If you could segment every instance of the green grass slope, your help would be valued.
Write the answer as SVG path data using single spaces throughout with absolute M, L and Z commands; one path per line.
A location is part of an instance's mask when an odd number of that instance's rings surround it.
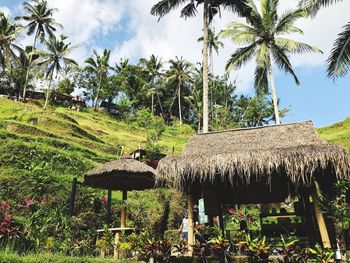
M 52 108 L 45 111 L 41 109 L 40 105 L 18 103 L 0 97 L 0 180 L 7 180 L 13 176 L 30 171 L 35 166 L 45 163 L 52 173 L 63 179 L 67 179 L 73 176 L 81 176 L 88 170 L 100 164 L 117 158 L 122 145 L 126 151 L 136 150 L 138 145 L 145 146 L 148 131 L 134 123 L 128 123 L 118 120 L 113 116 L 104 112 L 96 112 L 89 110 L 81 112 L 73 111 L 63 108 Z M 187 126 L 167 127 L 157 144 L 163 148 L 165 153 L 180 153 L 192 133 L 192 129 Z
M 334 143 L 343 146 L 347 151 L 350 155 L 350 118 L 347 118 L 347 119 L 341 122 L 339 122 L 327 127 L 319 128 L 317 130 L 321 138 L 331 143 Z

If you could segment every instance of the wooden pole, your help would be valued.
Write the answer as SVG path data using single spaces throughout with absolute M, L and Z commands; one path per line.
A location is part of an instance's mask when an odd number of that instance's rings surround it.
M 73 216 L 74 213 L 75 199 L 77 187 L 77 178 L 73 178 L 72 182 L 72 186 L 71 191 L 70 198 L 69 215 L 72 216 Z
M 121 228 L 125 228 L 126 226 L 126 207 L 125 202 L 127 199 L 127 191 L 123 191 L 122 199 L 123 205 L 122 203 L 121 219 Z
M 110 190 L 108 190 L 107 205 L 106 209 L 106 213 L 105 224 L 109 226 L 110 225 L 111 217 L 111 207 L 112 191 Z
M 195 241 L 194 230 L 193 211 L 193 198 L 191 194 L 189 194 L 187 195 L 188 207 L 188 254 L 191 258 L 193 256 L 193 252 Z
M 331 245 L 327 229 L 326 225 L 322 212 L 320 208 L 319 200 L 317 191 L 316 184 L 314 183 L 311 188 L 311 196 L 313 201 L 314 211 L 315 209 L 316 218 L 320 233 L 322 242 L 324 248 L 331 248 Z

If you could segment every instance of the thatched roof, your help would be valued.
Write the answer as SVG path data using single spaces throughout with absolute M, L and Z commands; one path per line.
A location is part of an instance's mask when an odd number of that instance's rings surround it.
M 310 186 L 313 177 L 331 172 L 337 178 L 348 178 L 350 169 L 348 157 L 345 149 L 339 146 L 328 144 L 317 136 L 311 121 L 291 124 L 276 125 L 216 132 L 194 135 L 186 147 L 181 156 L 175 157 L 168 156 L 159 162 L 158 169 L 157 181 L 162 182 L 166 181 L 171 183 L 178 189 L 184 191 L 195 184 L 216 184 L 220 182 L 225 182 L 225 188 L 227 184 L 243 186 L 251 184 L 252 181 L 258 182 L 263 181 L 271 186 L 271 182 L 274 177 L 286 176 L 294 187 L 305 186 Z
M 97 168 L 90 171 L 84 175 L 84 184 L 93 187 L 114 190 L 125 190 L 129 191 L 134 190 L 142 190 L 147 189 L 154 188 L 155 182 L 154 176 L 156 171 L 151 167 L 143 163 L 133 159 L 128 155 L 124 155 L 121 159 L 109 162 Z

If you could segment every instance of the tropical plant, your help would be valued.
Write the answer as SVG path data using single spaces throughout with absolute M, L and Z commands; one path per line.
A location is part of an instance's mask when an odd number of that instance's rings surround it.
M 51 90 L 51 84 L 55 75 L 55 79 L 62 69 L 62 64 L 78 66 L 77 62 L 73 59 L 66 57 L 71 51 L 74 47 L 70 47 L 71 43 L 66 44 L 65 41 L 68 38 L 62 35 L 58 40 L 56 37 L 50 37 L 49 40 L 44 40 L 44 44 L 48 50 L 43 53 L 43 61 L 39 63 L 41 70 L 45 73 L 45 77 L 49 80 L 49 82 L 46 93 L 46 98 L 43 110 L 46 109 L 48 104 L 49 99 Z
M 96 92 L 94 102 L 94 107 L 95 111 L 97 109 L 99 97 L 103 80 L 103 79 L 107 77 L 108 70 L 111 68 L 109 64 L 110 55 L 111 51 L 106 49 L 105 48 L 103 52 L 100 56 L 96 50 L 93 51 L 93 56 L 89 57 L 85 62 L 87 64 L 86 67 L 87 70 L 95 75 L 98 79 L 97 89 Z
M 266 96 L 261 96 L 263 95 L 252 97 L 242 95 L 234 101 L 233 106 L 233 120 L 238 126 L 243 127 L 253 127 L 265 125 L 275 121 L 275 117 L 274 104 L 272 100 Z M 280 119 L 281 118 L 285 117 L 289 110 L 288 108 L 283 108 L 279 110 Z M 279 105 L 279 100 L 277 101 L 278 105 Z
M 20 226 L 16 226 L 12 216 L 9 212 L 9 206 L 7 202 L 3 201 L 0 204 L 0 240 L 1 242 L 5 241 L 5 242 L 9 240 L 18 238 L 20 234 L 19 227 Z
M 234 69 L 238 69 L 255 56 L 257 66 L 255 72 L 255 87 L 258 95 L 267 94 L 269 83 L 274 104 L 275 118 L 276 123 L 280 125 L 280 114 L 278 108 L 278 102 L 273 75 L 272 58 L 279 68 L 287 73 L 292 75 L 297 85 L 300 84 L 287 55 L 295 53 L 316 52 L 321 53 L 321 50 L 313 46 L 284 37 L 283 35 L 294 33 L 302 34 L 302 30 L 293 25 L 296 21 L 307 16 L 307 12 L 301 9 L 296 9 L 288 11 L 279 16 L 278 11 L 279 0 L 260 0 L 261 12 L 259 12 L 253 0 L 247 0 L 251 8 L 251 12 L 245 16 L 249 25 L 238 22 L 232 22 L 227 29 L 221 32 L 221 36 L 231 38 L 234 43 L 241 44 L 247 44 L 247 46 L 237 49 L 231 56 L 226 65 L 226 71 L 228 72 Z
M 330 55 L 327 60 L 328 67 L 327 68 L 327 72 L 329 77 L 334 78 L 345 76 L 349 72 L 350 66 L 350 22 L 348 22 L 343 28 L 342 32 L 338 34 L 338 38 L 335 41 Z M 342 0 L 300 0 L 300 6 L 309 12 L 311 16 L 315 16 L 320 9 L 336 3 L 338 2 L 342 2 Z
M 20 30 L 20 28 L 13 23 L 5 14 L 0 12 L 0 64 L 2 67 L 3 72 L 5 72 L 5 68 L 7 68 L 9 77 L 12 72 L 12 67 L 13 61 L 17 61 L 18 58 L 15 52 L 17 51 L 21 51 L 21 48 L 15 44 L 15 40 Z
M 279 259 L 279 262 L 290 263 L 302 263 L 307 262 L 307 253 L 305 253 L 305 249 L 301 249 L 297 244 L 299 241 L 299 239 L 295 237 L 291 236 L 292 237 L 286 237 L 282 235 L 281 234 L 281 239 L 280 241 L 277 245 L 277 249 L 278 253 L 282 256 L 282 259 Z
M 23 7 L 27 14 L 23 16 L 19 16 L 14 19 L 18 20 L 22 20 L 27 22 L 26 29 L 27 27 L 27 35 L 30 36 L 34 34 L 33 47 L 35 51 L 38 38 L 42 43 L 47 36 L 51 37 L 50 38 L 54 37 L 54 32 L 57 30 L 56 27 L 62 28 L 62 25 L 58 24 L 52 16 L 57 9 L 50 8 L 46 0 L 33 0 L 30 2 L 24 2 Z M 23 102 L 26 98 L 26 91 L 28 83 L 29 78 L 29 74 L 31 66 L 33 53 L 30 54 L 29 63 L 27 69 L 25 81 L 23 88 Z
M 169 70 L 166 73 L 166 78 L 168 82 L 172 82 L 176 84 L 177 88 L 176 95 L 178 99 L 178 104 L 179 112 L 178 110 L 179 115 L 180 125 L 182 125 L 183 121 L 181 107 L 181 97 L 182 95 L 181 90 L 185 84 L 191 81 L 191 75 L 193 71 L 193 65 L 187 61 L 182 58 L 180 58 L 176 57 L 175 60 L 169 60 L 170 66 Z
M 197 8 L 199 4 L 203 4 L 203 33 L 204 31 L 203 40 L 203 86 L 203 132 L 208 132 L 209 128 L 209 108 L 208 104 L 209 82 L 208 55 L 209 41 L 208 43 L 209 38 L 208 31 L 209 25 L 215 15 L 220 12 L 220 7 L 221 7 L 235 11 L 243 15 L 249 13 L 249 7 L 246 5 L 244 0 L 230 1 L 232 0 L 186 0 L 188 1 L 180 0 L 161 0 L 151 8 L 151 15 L 156 15 L 160 18 L 164 16 L 177 7 L 182 4 L 186 4 L 181 11 L 181 17 L 186 18 L 196 16 L 197 12 Z
M 225 263 L 228 262 L 227 260 L 229 244 L 229 241 L 222 238 L 223 237 L 218 237 L 213 239 L 212 239 L 208 242 L 211 244 L 213 253 L 221 258 Z
M 219 48 L 223 48 L 224 47 L 224 43 L 220 41 L 219 36 L 218 34 L 215 34 L 215 30 L 209 27 L 208 30 L 208 46 L 210 62 L 211 69 L 211 73 L 214 74 L 214 66 L 213 55 L 213 51 L 215 51 L 218 56 L 219 53 Z M 198 40 L 198 42 L 202 42 L 204 41 L 204 37 L 200 37 Z
M 202 111 L 202 107 L 203 103 L 202 98 L 202 90 L 198 89 L 194 84 L 194 88 L 191 93 L 193 93 L 190 95 L 185 97 L 185 99 L 189 104 L 191 108 L 193 118 L 193 122 L 197 125 L 197 133 L 200 133 L 201 131 Z
M 313 248 L 308 248 L 308 252 L 309 252 L 314 263 L 327 263 L 334 262 L 334 253 L 333 249 L 329 248 L 322 248 L 319 244 L 315 244 L 317 245 Z
M 154 55 L 151 55 L 149 59 L 141 58 L 140 60 L 140 64 L 144 69 L 144 70 L 148 76 L 149 80 L 148 85 L 147 83 L 148 90 L 151 95 L 151 112 L 154 113 L 154 95 L 156 95 L 157 99 L 162 115 L 164 115 L 164 114 L 157 87 L 157 82 L 161 76 L 162 74 L 161 70 L 163 66 L 161 59 L 160 59 Z
M 251 256 L 253 258 L 253 262 L 259 262 L 266 263 L 268 262 L 268 258 L 271 253 L 270 246 L 266 241 L 266 237 L 264 235 L 264 237 L 252 239 L 250 235 L 246 235 L 246 236 L 245 240 L 238 243 L 238 246 L 245 250 L 247 254 Z

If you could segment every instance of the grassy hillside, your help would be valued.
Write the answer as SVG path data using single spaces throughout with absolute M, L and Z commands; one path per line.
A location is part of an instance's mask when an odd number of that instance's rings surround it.
M 346 148 L 349 154 L 350 154 L 350 118 L 347 118 L 347 119 L 341 122 L 339 122 L 330 126 L 317 129 L 318 132 L 320 136 L 328 142 L 338 144 Z
M 19 172 L 25 172 L 44 162 L 60 179 L 75 176 L 80 176 L 85 172 L 100 163 L 115 159 L 120 153 L 121 147 L 130 152 L 137 149 L 138 145 L 145 146 L 148 132 L 145 128 L 140 127 L 134 122 L 129 123 L 117 120 L 114 116 L 104 112 L 95 112 L 91 110 L 80 112 L 73 111 L 63 108 L 52 108 L 43 112 L 40 105 L 30 104 L 24 104 L 0 98 L 0 179 L 18 175 Z M 165 153 L 180 152 L 192 134 L 192 129 L 187 126 L 166 127 L 158 143 Z

